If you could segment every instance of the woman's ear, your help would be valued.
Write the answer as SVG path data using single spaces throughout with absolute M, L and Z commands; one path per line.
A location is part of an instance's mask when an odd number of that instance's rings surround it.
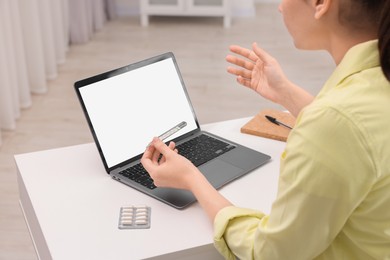
M 315 13 L 314 15 L 315 19 L 319 19 L 324 16 L 323 15 L 327 13 L 331 5 L 332 1 L 333 0 L 314 0 L 315 8 Z

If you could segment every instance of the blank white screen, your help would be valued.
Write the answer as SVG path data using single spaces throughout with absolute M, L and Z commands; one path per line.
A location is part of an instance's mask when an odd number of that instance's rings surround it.
M 83 100 L 105 158 L 109 168 L 144 152 L 146 147 L 153 137 L 158 136 L 184 120 L 188 125 L 165 141 L 168 141 L 193 130 L 197 127 L 193 112 L 181 83 L 172 58 L 170 58 L 94 83 L 80 88 L 80 94 Z

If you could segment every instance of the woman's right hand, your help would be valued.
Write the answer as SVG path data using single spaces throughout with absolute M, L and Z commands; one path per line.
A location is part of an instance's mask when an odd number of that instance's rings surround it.
M 211 185 L 203 174 L 188 160 L 184 157 L 178 154 L 174 144 L 172 141 L 168 146 L 159 139 L 155 137 L 146 150 L 141 160 L 141 163 L 148 172 L 154 181 L 154 184 L 159 187 L 167 187 L 171 188 L 184 189 L 192 192 L 200 204 L 206 211 L 212 222 L 217 214 L 222 208 L 233 205 L 225 198 Z
M 191 185 L 195 176 L 200 174 L 199 170 L 186 158 L 178 154 L 174 144 L 172 141 L 168 146 L 158 138 L 154 138 L 146 150 L 141 160 L 141 163 L 148 172 L 154 181 L 154 184 L 159 187 L 165 187 L 191 190 Z

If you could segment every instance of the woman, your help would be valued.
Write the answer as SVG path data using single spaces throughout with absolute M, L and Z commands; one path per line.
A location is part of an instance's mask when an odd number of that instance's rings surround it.
M 142 162 L 158 186 L 179 188 L 191 191 L 214 223 L 216 248 L 227 259 L 333 259 L 390 259 L 390 67 L 390 0 L 283 0 L 279 9 L 297 48 L 309 50 L 327 50 L 338 66 L 315 98 L 288 80 L 284 75 L 276 60 L 255 44 L 252 50 L 233 45 L 230 50 L 238 56 L 228 55 L 227 60 L 238 67 L 229 67 L 228 71 L 237 76 L 237 81 L 268 99 L 282 105 L 297 117 L 296 126 L 289 136 L 285 150 L 281 156 L 281 164 L 278 194 L 269 215 L 254 210 L 235 207 L 212 187 L 198 170 L 187 160 L 174 152 L 175 144 L 171 142 L 168 147 L 155 137 L 151 146 L 145 151 Z M 162 153 L 162 160 L 157 160 Z

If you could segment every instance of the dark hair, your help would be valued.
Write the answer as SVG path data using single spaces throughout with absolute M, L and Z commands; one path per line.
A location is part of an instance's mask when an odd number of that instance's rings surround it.
M 385 0 L 385 2 L 382 8 L 382 12 L 379 25 L 378 36 L 378 46 L 380 54 L 380 60 L 382 69 L 384 74 L 389 81 L 390 81 L 390 0 Z
M 362 32 L 360 31 L 369 32 L 377 32 L 378 42 L 378 47 L 380 54 L 380 60 L 382 69 L 385 76 L 390 82 L 390 0 L 339 0 L 339 22 L 351 31 Z
M 339 11 L 338 18 L 340 23 L 345 26 L 351 31 L 351 30 L 359 32 L 363 31 L 367 31 L 371 32 L 376 31 L 378 27 L 380 14 L 382 9 L 384 5 L 387 0 L 339 0 Z

